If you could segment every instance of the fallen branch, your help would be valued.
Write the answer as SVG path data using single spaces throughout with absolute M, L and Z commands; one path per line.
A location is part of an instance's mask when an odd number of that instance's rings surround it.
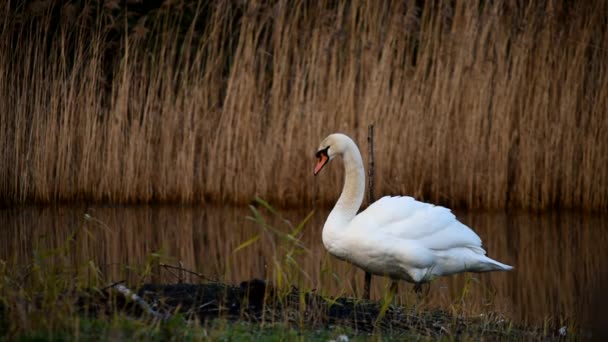
M 133 292 L 120 282 L 110 286 L 112 288 L 122 294 L 125 298 L 130 299 L 137 303 L 141 307 L 143 311 L 149 314 L 155 318 L 161 320 L 167 320 L 172 316 L 168 313 L 164 314 L 157 311 L 149 304 L 145 300 L 135 293 Z

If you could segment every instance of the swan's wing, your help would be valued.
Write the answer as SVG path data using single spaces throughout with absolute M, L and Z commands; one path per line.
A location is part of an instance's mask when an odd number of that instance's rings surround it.
M 356 216 L 353 220 L 365 221 L 372 220 L 377 226 L 381 227 L 402 220 L 411 216 L 415 213 L 425 208 L 432 207 L 433 205 L 415 200 L 414 198 L 406 196 L 396 196 L 398 197 L 385 196 L 376 201 L 363 211 Z
M 468 247 L 478 253 L 485 254 L 485 252 L 481 247 L 481 240 L 475 232 L 457 220 L 453 213 L 447 208 L 418 201 L 410 197 L 387 197 L 382 198 L 371 205 L 353 219 L 352 225 L 360 229 L 364 229 L 371 233 L 376 230 L 388 235 L 401 239 L 417 241 L 420 245 L 430 249 L 442 250 L 459 247 Z

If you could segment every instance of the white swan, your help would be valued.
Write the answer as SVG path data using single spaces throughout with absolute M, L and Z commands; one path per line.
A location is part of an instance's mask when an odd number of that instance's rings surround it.
M 359 149 L 353 140 L 344 134 L 336 133 L 330 135 L 322 141 L 316 153 L 318 160 L 314 169 L 316 176 L 328 162 L 337 156 L 342 156 L 345 170 L 345 179 L 342 193 L 327 219 L 323 228 L 322 237 L 325 248 L 333 255 L 340 259 L 350 262 L 372 274 L 392 277 L 394 281 L 402 279 L 416 284 L 415 290 L 420 290 L 420 284 L 428 282 L 437 277 L 466 272 L 508 271 L 512 267 L 486 257 L 479 237 L 474 231 L 457 220 L 449 209 L 417 201 L 411 197 L 384 197 L 373 203 L 365 210 L 357 215 L 364 196 L 365 184 L 365 176 L 363 162 Z

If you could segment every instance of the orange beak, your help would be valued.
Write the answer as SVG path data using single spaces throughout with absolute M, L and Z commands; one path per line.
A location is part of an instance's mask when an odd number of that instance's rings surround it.
M 320 153 L 318 158 L 319 158 L 315 166 L 314 171 L 314 175 L 316 176 L 320 171 L 327 163 L 329 159 L 326 153 Z

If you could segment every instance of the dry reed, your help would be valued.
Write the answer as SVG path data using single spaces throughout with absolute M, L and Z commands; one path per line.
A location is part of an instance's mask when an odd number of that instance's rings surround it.
M 67 201 L 152 202 L 249 201 L 257 194 L 275 204 L 290 205 L 334 202 L 341 184 L 336 166 L 327 171 L 320 186 L 312 178 L 313 150 L 327 133 L 340 130 L 353 136 L 364 150 L 368 122 L 376 123 L 376 194 L 401 193 L 451 206 L 542 209 L 560 207 L 600 209 L 608 207 L 608 119 L 606 115 L 608 87 L 608 4 L 604 1 L 571 2 L 449 1 L 427 2 L 419 9 L 414 1 L 302 1 L 236 2 L 221 0 L 195 3 L 177 1 L 137 16 L 114 1 L 75 3 L 54 7 L 47 1 L 0 4 L 0 200 L 6 203 Z

